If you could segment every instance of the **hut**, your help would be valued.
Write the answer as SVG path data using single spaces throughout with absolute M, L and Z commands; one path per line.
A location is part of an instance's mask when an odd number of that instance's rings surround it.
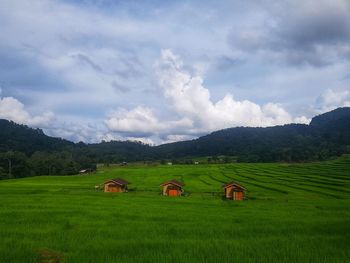
M 243 200 L 245 197 L 245 193 L 246 189 L 242 186 L 239 184 L 235 182 L 232 182 L 228 183 L 223 186 L 225 193 L 226 200 L 227 199 L 240 200 Z
M 183 189 L 184 183 L 175 180 L 171 180 L 166 182 L 160 185 L 163 187 L 163 195 L 168 196 L 181 196 L 183 192 Z
M 87 169 L 83 169 L 79 171 L 79 174 L 82 174 L 80 175 L 85 174 L 89 174 L 95 172 L 95 169 L 91 168 L 85 168 Z
M 128 184 L 130 183 L 125 180 L 118 178 L 114 179 L 112 179 L 105 182 L 104 183 L 104 192 L 127 192 L 128 190 Z

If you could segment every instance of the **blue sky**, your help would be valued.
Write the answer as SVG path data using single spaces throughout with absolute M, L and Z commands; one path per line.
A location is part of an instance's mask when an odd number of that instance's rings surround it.
M 219 129 L 238 126 L 269 126 L 293 122 L 306 123 L 315 115 L 342 106 L 350 106 L 350 3 L 346 0 L 291 0 L 273 1 L 269 0 L 203 1 L 155 1 L 67 0 L 63 1 L 35 0 L 31 1 L 5 0 L 0 2 L 0 117 L 43 129 L 48 134 L 76 141 L 95 142 L 102 140 L 139 140 L 155 144 L 193 138 Z

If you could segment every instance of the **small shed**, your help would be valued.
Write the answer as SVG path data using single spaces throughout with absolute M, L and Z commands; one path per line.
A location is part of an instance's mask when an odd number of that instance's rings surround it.
M 165 182 L 161 185 L 163 188 L 163 195 L 168 196 L 181 196 L 183 192 L 184 183 L 180 182 L 176 180 L 172 180 Z
M 226 184 L 222 187 L 224 188 L 225 194 L 226 199 L 239 200 L 243 200 L 245 197 L 245 193 L 246 189 L 241 185 L 236 182 L 231 182 Z
M 126 181 L 126 180 L 118 178 L 114 179 L 112 179 L 105 182 L 104 183 L 104 192 L 127 192 L 128 190 L 128 186 L 129 182 Z
M 95 169 L 89 168 L 85 168 L 87 169 L 83 169 L 79 171 L 79 174 L 87 174 L 95 172 Z

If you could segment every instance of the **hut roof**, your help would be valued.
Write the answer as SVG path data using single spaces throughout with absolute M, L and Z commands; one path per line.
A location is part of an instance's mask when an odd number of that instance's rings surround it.
M 116 179 L 112 179 L 105 182 L 104 184 L 111 182 L 115 183 L 116 184 L 121 186 L 129 184 L 129 182 L 123 179 L 119 178 L 114 178 Z
M 245 190 L 247 189 L 238 183 L 233 181 L 228 183 L 227 183 L 223 185 L 223 188 L 227 188 L 231 186 L 237 186 L 235 187 L 239 188 L 243 190 Z
M 78 172 L 81 173 L 92 172 L 95 170 L 91 168 L 84 168 L 86 169 L 82 169 Z
M 172 180 L 165 182 L 162 184 L 161 185 L 161 186 L 165 186 L 166 185 L 171 184 L 181 187 L 183 187 L 185 184 L 176 180 Z

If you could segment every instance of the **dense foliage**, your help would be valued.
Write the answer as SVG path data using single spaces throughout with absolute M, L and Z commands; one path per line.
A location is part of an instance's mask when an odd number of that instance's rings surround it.
M 169 158 L 189 156 L 214 156 L 221 155 L 236 156 L 238 162 L 277 162 L 281 161 L 292 162 L 324 160 L 334 156 L 338 156 L 349 151 L 350 143 L 350 108 L 339 108 L 339 109 L 314 117 L 310 125 L 294 124 L 263 128 L 250 128 L 244 127 L 232 128 L 218 131 L 191 141 L 180 142 L 158 146 L 153 149 L 155 156 L 159 157 L 164 156 Z
M 34 175 L 73 174 L 84 168 L 94 168 L 97 163 L 115 163 L 139 161 L 152 161 L 159 160 L 163 163 L 170 161 L 174 163 L 193 163 L 191 157 L 206 157 L 208 162 L 216 162 L 219 155 L 224 155 L 223 162 L 228 162 L 234 160 L 240 162 L 298 162 L 324 160 L 349 152 L 350 148 L 350 108 L 341 108 L 315 117 L 309 125 L 295 124 L 263 128 L 250 128 L 244 127 L 232 128 L 218 131 L 194 140 L 161 145 L 152 147 L 139 142 L 121 141 L 103 142 L 96 144 L 74 143 L 61 139 L 47 136 L 39 129 L 33 129 L 4 120 L 0 120 L 0 178 L 15 177 L 22 177 Z

